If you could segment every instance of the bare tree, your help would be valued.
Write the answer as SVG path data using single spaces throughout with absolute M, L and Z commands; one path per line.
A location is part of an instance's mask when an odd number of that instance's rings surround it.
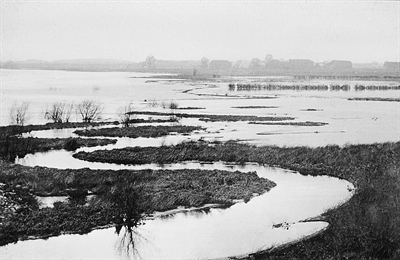
M 48 120 L 52 120 L 55 123 L 68 123 L 72 114 L 73 108 L 74 107 L 73 103 L 68 103 L 64 101 L 65 102 L 56 102 L 52 104 L 50 108 L 45 107 L 47 108 L 44 114 L 44 118 Z
M 171 111 L 171 114 L 170 119 L 176 121 L 179 119 L 177 117 L 175 111 L 178 109 L 179 105 L 177 102 L 173 101 L 171 101 L 168 106 Z
M 20 103 L 14 102 L 11 107 L 10 110 L 9 117 L 10 115 L 10 124 L 12 125 L 16 125 L 23 126 L 29 119 L 29 115 L 28 111 L 30 104 L 29 102 L 24 102 Z
M 130 101 L 130 103 L 124 106 L 119 107 L 117 111 L 117 114 L 120 119 L 120 121 L 125 127 L 129 127 L 131 122 L 134 117 L 135 116 L 131 113 L 129 113 L 134 111 L 134 109 L 133 105 Z
M 83 122 L 89 123 L 94 121 L 100 118 L 103 110 L 103 104 L 92 100 L 85 100 L 76 105 L 76 112 L 78 116 L 81 116 Z

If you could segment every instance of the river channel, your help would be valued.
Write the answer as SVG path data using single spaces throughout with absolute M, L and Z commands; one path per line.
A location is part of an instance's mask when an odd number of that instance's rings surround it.
M 28 166 L 43 166 L 63 169 L 88 167 L 94 169 L 216 169 L 233 171 L 237 170 L 245 172 L 256 171 L 259 176 L 273 181 L 278 185 L 270 191 L 256 196 L 248 202 L 239 202 L 228 208 L 182 209 L 168 213 L 157 213 L 132 232 L 123 229 L 117 235 L 115 227 L 92 231 L 85 235 L 63 235 L 46 239 L 29 240 L 7 245 L 1 248 L 1 256 L 5 259 L 160 259 L 212 259 L 246 255 L 275 246 L 298 240 L 324 230 L 329 224 L 323 221 L 303 221 L 318 216 L 328 209 L 333 208 L 345 202 L 352 196 L 354 188 L 352 184 L 344 180 L 325 176 L 314 177 L 301 175 L 295 172 L 279 168 L 248 163 L 244 165 L 227 164 L 222 162 L 209 163 L 189 162 L 159 166 L 155 164 L 139 165 L 122 165 L 85 162 L 72 158 L 72 152 L 60 150 L 27 155 L 25 158 L 17 159 L 17 163 Z M 42 137 L 70 136 L 71 130 L 57 131 L 39 131 L 35 134 Z M 130 146 L 135 143 L 134 139 L 119 138 L 117 143 L 106 148 Z M 142 146 L 154 145 L 154 140 L 148 138 L 149 142 L 141 141 L 135 144 Z M 46 198 L 47 204 L 57 200 L 61 198 Z M 84 150 L 105 149 L 101 147 L 79 149 Z

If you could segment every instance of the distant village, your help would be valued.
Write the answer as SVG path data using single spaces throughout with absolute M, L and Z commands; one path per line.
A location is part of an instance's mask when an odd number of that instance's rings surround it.
M 272 55 L 266 55 L 265 59 L 254 58 L 250 60 L 239 60 L 235 61 L 221 60 L 210 60 L 205 57 L 199 60 L 185 60 L 181 61 L 167 60 L 159 60 L 155 57 L 149 54 L 143 62 L 134 62 L 122 60 L 92 59 L 78 59 L 49 61 L 37 60 L 13 61 L 1 62 L 1 68 L 6 69 L 31 69 L 54 70 L 89 71 L 121 71 L 144 72 L 171 73 L 176 73 L 194 76 L 199 75 L 211 75 L 215 76 L 228 75 L 315 75 L 323 74 L 326 75 L 356 75 L 360 74 L 367 75 L 383 75 L 400 76 L 400 62 L 388 62 L 380 63 L 376 62 L 366 63 L 353 63 L 347 60 L 334 60 L 322 62 L 317 62 L 307 59 L 291 59 L 287 60 L 279 59 L 274 59 Z

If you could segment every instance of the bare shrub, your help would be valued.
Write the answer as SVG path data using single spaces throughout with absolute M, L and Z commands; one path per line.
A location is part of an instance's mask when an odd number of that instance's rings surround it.
M 161 101 L 161 107 L 164 109 L 169 109 L 174 110 L 178 109 L 179 105 L 178 103 L 174 101 L 170 101 L 170 102 L 163 101 L 162 103 Z
M 92 100 L 85 100 L 76 105 L 76 111 L 77 115 L 81 117 L 83 122 L 89 123 L 92 122 L 101 118 L 101 115 L 104 108 L 102 103 Z
M 11 107 L 10 110 L 9 114 L 10 118 L 10 124 L 12 125 L 16 125 L 23 126 L 28 121 L 30 116 L 28 112 L 28 111 L 30 104 L 29 102 L 21 102 L 23 103 L 14 102 Z
M 169 103 L 165 101 L 162 101 L 161 104 L 160 104 L 163 109 L 168 109 L 169 107 Z
M 161 105 L 155 100 L 150 100 L 147 102 L 147 106 L 150 107 L 157 107 Z
M 174 110 L 178 109 L 179 105 L 177 102 L 173 101 L 170 102 L 168 107 L 170 108 L 168 109 Z
M 56 102 L 51 105 L 49 109 L 46 106 L 46 110 L 44 113 L 44 117 L 45 119 L 53 121 L 55 123 L 68 123 L 71 117 L 74 106 L 74 104 L 72 103 L 68 103 L 64 101 L 65 102 Z
M 125 127 L 129 127 L 131 122 L 135 115 L 129 112 L 133 112 L 134 110 L 133 104 L 130 101 L 130 103 L 124 106 L 119 107 L 117 111 L 117 114 L 120 120 L 120 124 L 121 122 Z

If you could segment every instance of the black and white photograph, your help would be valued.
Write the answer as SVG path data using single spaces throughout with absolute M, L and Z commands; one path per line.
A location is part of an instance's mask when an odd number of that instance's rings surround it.
M 193 260 L 198 259 L 279 260 L 337 260 L 342 259 L 363 260 L 400 259 L 400 1 L 324 0 L 264 0 L 0 0 L 0 260 Z

